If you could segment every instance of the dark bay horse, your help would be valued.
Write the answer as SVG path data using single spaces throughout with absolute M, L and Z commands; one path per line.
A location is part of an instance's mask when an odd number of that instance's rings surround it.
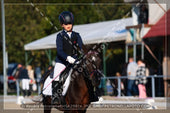
M 65 96 L 65 105 L 56 105 L 56 106 L 51 104 L 51 96 L 45 96 L 43 97 L 44 113 L 50 113 L 52 108 L 56 108 L 62 111 L 64 111 L 64 113 L 85 113 L 86 111 L 86 110 L 90 104 L 89 88 L 87 87 L 97 87 L 100 83 L 101 74 L 99 72 L 100 65 L 101 63 L 101 59 L 98 51 L 97 51 L 93 49 L 87 50 L 88 49 L 83 49 L 85 54 L 84 58 L 80 64 L 74 69 L 73 70 L 69 87 Z M 91 86 L 87 86 L 90 84 L 91 84 Z

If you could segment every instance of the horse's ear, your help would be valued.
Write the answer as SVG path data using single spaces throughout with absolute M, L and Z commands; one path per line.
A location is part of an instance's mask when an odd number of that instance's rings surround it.
M 91 49 L 98 52 L 99 53 L 101 53 L 103 49 L 103 44 L 101 43 L 94 45 Z
M 91 49 L 92 51 L 92 47 L 94 46 L 90 45 L 83 45 L 82 48 L 85 54 L 86 53 L 88 53 Z
M 85 45 L 87 46 L 83 45 L 82 48 L 85 54 L 86 53 L 87 53 L 92 50 L 93 52 L 93 50 L 99 52 L 97 53 L 101 53 L 103 49 L 105 46 L 104 47 L 102 43 L 98 44 L 92 45 Z

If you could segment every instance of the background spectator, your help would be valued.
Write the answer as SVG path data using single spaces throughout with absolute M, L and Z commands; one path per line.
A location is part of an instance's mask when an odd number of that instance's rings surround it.
M 28 74 L 28 75 L 30 79 L 30 84 L 34 84 L 35 82 L 34 74 L 34 70 L 33 70 L 31 65 L 29 65 L 27 66 Z
M 137 87 L 135 83 L 136 73 L 137 68 L 137 64 L 138 63 L 134 62 L 133 58 L 129 58 L 129 62 L 127 68 L 128 79 L 127 86 L 127 96 L 131 96 L 136 95 L 134 96 L 138 95 L 138 91 Z
M 36 78 L 38 85 L 38 93 L 42 92 L 41 91 L 41 89 L 40 82 L 42 74 L 41 76 L 41 70 L 40 66 L 39 66 L 35 68 L 35 72 Z
M 147 83 L 146 74 L 146 70 L 144 62 L 142 60 L 138 60 L 138 67 L 136 73 L 136 83 L 138 86 L 139 94 L 139 98 L 146 98 L 147 96 L 146 95 L 146 91 L 145 84 Z
M 41 76 L 41 70 L 39 66 L 35 68 L 35 73 L 37 80 L 37 82 L 40 82 Z
M 147 24 L 148 22 L 148 9 L 147 8 L 143 3 L 140 7 L 139 15 L 138 20 L 139 24 L 143 24 L 141 23 Z
M 29 79 L 30 79 L 30 87 L 31 85 L 30 89 L 34 91 L 36 91 L 36 82 L 34 76 L 34 70 L 33 70 L 31 65 L 28 65 L 27 67 Z
M 23 96 L 26 97 L 24 96 L 29 96 L 29 82 L 30 82 L 27 69 L 26 69 L 24 65 L 21 71 L 21 74 L 20 79 L 22 80 L 22 84 Z
M 114 94 L 112 94 L 117 96 L 118 94 L 118 89 L 119 91 L 118 86 L 118 79 L 114 79 L 114 84 L 112 84 L 114 88 Z M 120 89 L 121 87 L 121 95 L 125 95 L 124 84 L 121 78 Z M 116 74 L 116 77 L 121 77 L 121 75 L 118 71 Z
M 113 86 L 112 88 L 111 83 L 109 79 L 106 81 L 107 94 L 107 95 L 111 95 L 113 91 Z
M 127 76 L 127 67 L 128 63 L 125 63 L 122 68 L 122 71 L 121 75 L 123 76 Z M 122 80 L 124 84 L 124 89 L 123 94 L 126 95 L 127 89 L 127 84 L 126 86 L 127 82 L 127 80 L 128 79 L 124 78 Z
M 18 64 L 16 72 L 14 78 L 17 79 L 20 77 L 22 69 L 22 65 L 20 64 Z

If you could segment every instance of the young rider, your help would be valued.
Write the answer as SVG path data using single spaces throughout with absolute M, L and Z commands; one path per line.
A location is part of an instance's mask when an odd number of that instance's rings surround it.
M 82 46 L 82 40 L 79 34 L 79 33 L 72 31 L 74 22 L 74 18 L 72 13 L 68 11 L 63 11 L 59 16 L 59 20 L 61 25 L 63 29 L 60 33 L 58 33 L 56 41 L 57 51 L 56 63 L 54 69 L 54 73 L 53 77 L 54 81 L 52 83 L 52 97 L 54 105 L 56 103 L 57 103 L 60 96 L 59 92 L 60 93 L 62 93 L 58 90 L 61 88 L 61 83 L 59 82 L 59 78 L 61 78 L 57 75 L 60 75 L 66 67 L 69 64 L 73 64 L 76 60 L 78 52 L 73 47 L 74 45 L 78 45 L 78 46 L 81 50 Z M 69 43 L 70 40 L 73 43 Z M 55 78 L 57 79 L 54 79 Z

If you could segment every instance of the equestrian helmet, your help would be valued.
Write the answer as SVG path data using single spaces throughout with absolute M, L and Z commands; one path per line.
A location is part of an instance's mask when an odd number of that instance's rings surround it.
M 60 25 L 61 24 L 65 24 L 65 25 L 69 24 L 73 24 L 74 22 L 74 18 L 72 13 L 68 11 L 66 11 L 62 12 L 59 16 Z

